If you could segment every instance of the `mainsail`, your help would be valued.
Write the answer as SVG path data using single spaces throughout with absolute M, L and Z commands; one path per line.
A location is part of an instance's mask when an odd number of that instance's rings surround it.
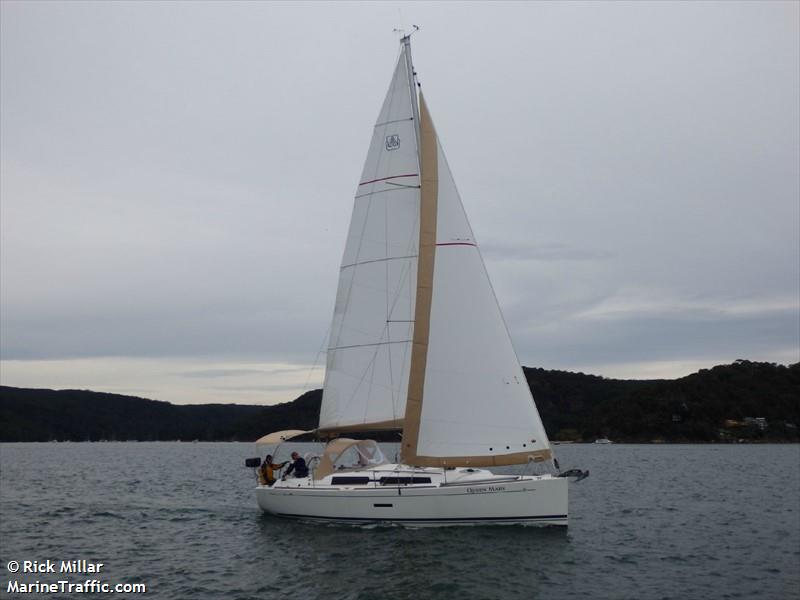
M 356 194 L 351 222 L 341 267 L 328 352 L 319 428 L 326 433 L 364 429 L 398 429 L 402 427 L 407 390 L 416 288 L 419 216 L 419 170 L 413 92 L 409 84 L 408 63 L 404 49 L 399 58 L 391 83 L 375 126 L 368 154 Z
M 402 462 L 420 466 L 485 466 L 522 463 L 550 458 L 549 442 L 509 336 L 481 256 L 422 95 L 417 110 L 417 92 L 412 73 L 408 38 L 404 38 L 403 48 L 375 130 L 356 199 L 339 280 L 320 419 L 320 432 L 332 432 L 403 428 Z

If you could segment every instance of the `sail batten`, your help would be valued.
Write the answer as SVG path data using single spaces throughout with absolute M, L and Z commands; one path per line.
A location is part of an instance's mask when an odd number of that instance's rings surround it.
M 412 259 L 417 257 L 417 255 L 408 255 L 406 256 L 390 257 L 379 259 L 375 259 L 362 261 L 341 266 L 339 270 L 356 267 L 362 265 L 379 262 L 383 262 L 393 260 L 399 260 Z
M 393 175 L 359 183 L 359 186 L 367 185 L 368 184 L 400 178 L 417 177 L 419 173 L 414 173 L 412 174 Z
M 389 121 L 378 123 L 376 123 L 374 127 L 376 128 L 381 126 L 386 125 L 392 124 L 404 121 L 409 121 L 413 120 L 413 117 L 407 117 L 409 118 L 402 119 L 398 119 L 393 121 Z

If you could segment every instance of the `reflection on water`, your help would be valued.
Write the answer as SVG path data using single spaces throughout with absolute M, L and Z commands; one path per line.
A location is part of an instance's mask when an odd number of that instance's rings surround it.
M 409 598 L 409 590 L 426 590 L 451 593 L 460 597 L 471 597 L 475 590 L 504 591 L 503 598 L 525 588 L 525 598 L 538 588 L 540 583 L 554 576 L 554 566 L 567 575 L 573 562 L 568 534 L 565 528 L 539 528 L 506 526 L 409 529 L 397 527 L 360 527 L 312 524 L 287 521 L 265 515 L 259 517 L 259 535 L 263 544 L 270 544 L 280 558 L 312 567 L 314 577 L 301 577 L 293 586 L 299 594 L 303 589 L 317 598 L 336 589 L 337 597 L 356 598 Z

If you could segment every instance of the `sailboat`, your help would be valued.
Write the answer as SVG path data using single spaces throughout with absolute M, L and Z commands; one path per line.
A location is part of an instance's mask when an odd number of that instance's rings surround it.
M 290 477 L 256 487 L 257 502 L 264 511 L 282 517 L 341 523 L 377 523 L 419 526 L 497 523 L 552 525 L 568 525 L 568 479 L 558 475 L 550 444 L 512 343 L 413 66 L 409 34 L 401 39 L 400 55 L 374 129 L 364 168 L 356 190 L 352 216 L 341 265 L 328 351 L 319 424 L 317 430 L 276 432 L 259 440 L 260 444 L 280 443 L 309 433 L 328 442 L 321 454 L 308 457 L 309 477 Z M 374 440 L 344 437 L 378 431 L 401 431 L 400 454 L 389 461 Z M 491 467 L 545 463 L 537 475 L 494 474 Z

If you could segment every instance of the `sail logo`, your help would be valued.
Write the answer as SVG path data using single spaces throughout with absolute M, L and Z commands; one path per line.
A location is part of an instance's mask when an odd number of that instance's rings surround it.
M 400 140 L 399 135 L 395 134 L 386 137 L 386 151 L 390 151 L 398 149 L 400 146 Z

